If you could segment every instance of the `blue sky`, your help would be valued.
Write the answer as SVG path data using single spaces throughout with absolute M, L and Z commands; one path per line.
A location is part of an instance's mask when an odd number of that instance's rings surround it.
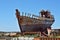
M 38 15 L 39 15 L 39 11 L 43 10 L 41 9 L 48 10 L 50 11 L 53 16 L 54 14 L 55 20 L 55 21 L 53 25 L 52 24 L 52 28 L 57 29 L 55 28 L 59 29 L 60 27 L 60 0 L 0 0 L 0 31 L 20 31 L 17 21 L 15 14 L 15 9 L 19 9 L 20 12 L 24 12 L 33 14 Z

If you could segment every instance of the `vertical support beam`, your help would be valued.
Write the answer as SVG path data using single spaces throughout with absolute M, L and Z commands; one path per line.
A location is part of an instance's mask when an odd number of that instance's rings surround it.
M 24 12 L 22 12 L 22 17 L 24 14 Z
M 25 15 L 26 17 L 26 12 Z

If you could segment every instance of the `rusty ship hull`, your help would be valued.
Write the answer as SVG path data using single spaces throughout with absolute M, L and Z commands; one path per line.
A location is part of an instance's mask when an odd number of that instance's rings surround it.
M 40 18 L 40 16 L 37 18 L 26 16 L 21 15 L 23 16 L 21 16 L 19 11 L 17 9 L 16 11 L 16 15 L 18 22 L 21 32 L 42 32 L 47 30 L 47 27 L 51 27 L 51 26 L 53 23 L 55 21 L 53 16 L 49 14 L 47 14 L 48 12 L 49 11 L 45 12 L 44 11 L 42 12 L 41 13 L 42 16 Z
M 50 27 L 50 24 L 34 24 L 30 25 L 21 25 L 22 31 L 25 32 L 41 32 L 45 30 L 46 30 L 47 27 Z M 43 25 L 43 26 L 42 27 L 42 25 Z
M 21 25 L 21 28 L 23 32 L 40 32 L 46 30 L 47 27 L 51 27 L 51 25 L 52 25 L 54 20 L 53 19 L 49 19 L 47 20 L 46 18 L 42 18 L 38 19 L 32 18 L 23 17 L 23 22 L 19 25 Z M 21 15 L 20 17 L 22 17 Z M 26 21 L 26 19 L 27 19 L 27 20 Z

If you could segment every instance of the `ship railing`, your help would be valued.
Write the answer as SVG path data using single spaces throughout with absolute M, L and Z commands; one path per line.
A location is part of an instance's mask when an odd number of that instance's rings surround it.
M 55 20 L 52 18 L 53 19 L 49 18 L 46 18 L 40 17 L 36 19 L 43 20 Z
M 23 13 L 19 16 L 22 16 L 23 18 L 23 16 L 32 18 L 41 19 L 47 19 L 51 20 L 55 18 L 54 17 L 53 15 L 50 15 L 50 18 L 47 18 L 39 16 L 33 14 L 32 16 L 31 13 L 27 13 L 29 14 L 22 12 Z

